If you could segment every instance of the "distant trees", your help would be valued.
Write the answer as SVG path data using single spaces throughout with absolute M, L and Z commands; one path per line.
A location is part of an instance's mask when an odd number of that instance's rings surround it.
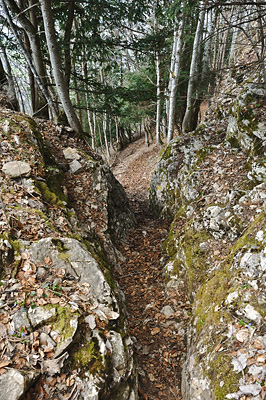
M 147 145 L 151 142 L 154 131 L 158 145 L 165 136 L 170 143 L 176 131 L 185 133 L 196 128 L 201 101 L 212 94 L 215 83 L 225 68 L 233 68 L 239 61 L 236 51 L 239 47 L 239 41 L 249 46 L 252 52 L 252 63 L 256 59 L 262 82 L 266 83 L 265 48 L 265 29 L 266 5 L 264 1 L 185 0 L 127 1 L 92 0 L 88 1 L 68 0 L 61 1 L 43 0 L 1 0 L 0 26 L 3 33 L 0 40 L 0 53 L 5 75 L 16 96 L 25 108 L 30 104 L 33 115 L 49 118 L 68 124 L 89 141 L 94 149 L 101 147 L 110 158 L 113 148 L 121 148 L 135 136 L 145 131 Z M 28 69 L 24 91 L 19 94 L 17 56 Z

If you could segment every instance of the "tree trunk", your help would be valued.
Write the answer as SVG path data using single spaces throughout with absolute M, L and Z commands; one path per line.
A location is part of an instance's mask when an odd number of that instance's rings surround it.
M 69 4 L 68 17 L 65 30 L 64 41 L 64 59 L 65 75 L 65 79 L 68 91 L 69 91 L 70 82 L 71 70 L 71 47 L 70 43 L 71 39 L 71 33 L 73 25 L 74 19 L 74 2 L 70 2 Z
M 212 73 L 211 68 L 211 57 L 213 40 L 216 23 L 217 17 L 217 11 L 211 10 L 209 10 L 207 17 L 206 35 L 203 56 L 202 67 L 201 86 L 203 90 L 208 91 L 209 81 L 210 83 Z
M 107 114 L 105 111 L 103 118 L 103 128 L 104 138 L 106 153 L 107 161 L 109 164 L 110 158 L 110 154 L 108 141 L 107 134 Z
M 7 90 L 8 100 L 13 110 L 19 111 L 19 104 L 16 93 L 14 80 L 11 67 L 6 52 L 5 48 L 1 46 L 1 50 L 2 54 L 0 61 L 0 84 L 2 88 L 3 84 L 6 86 L 5 84 L 5 80 L 7 80 L 8 85 L 7 86 Z M 1 60 L 2 58 L 6 69 L 5 73 Z M 4 78 L 4 81 L 1 79 Z
M 51 7 L 51 0 L 40 0 L 42 14 L 47 45 L 51 63 L 56 86 L 60 100 L 69 123 L 69 124 L 78 134 L 83 135 L 83 130 L 80 122 L 77 117 L 70 99 L 67 86 L 64 77 L 62 70 L 62 66 L 59 48 L 56 38 L 55 30 L 52 12 Z
M 156 141 L 158 145 L 162 145 L 160 128 L 161 122 L 161 74 L 161 61 L 159 51 L 158 51 L 156 55 L 156 66 L 157 86 L 157 100 L 156 119 Z
M 9 25 L 14 35 L 14 36 L 18 42 L 24 56 L 42 92 L 50 108 L 52 109 L 53 115 L 57 115 L 57 111 L 53 102 L 47 89 L 43 83 L 34 65 L 30 56 L 26 50 L 23 42 L 20 36 L 16 26 L 14 25 L 13 21 L 6 4 L 5 1 L 9 2 L 11 0 L 0 0 L 2 7 L 7 19 Z
M 199 13 L 198 22 L 194 40 L 190 69 L 190 73 L 187 94 L 187 103 L 186 110 L 182 125 L 182 132 L 188 132 L 194 129 L 195 127 L 192 120 L 195 120 L 194 112 L 193 101 L 193 97 L 195 85 L 197 79 L 198 73 L 198 59 L 200 52 L 201 43 L 203 31 L 204 22 L 205 14 L 205 8 L 202 8 Z M 202 6 L 202 3 L 199 4 Z
M 29 0 L 29 15 L 30 19 L 27 18 L 25 12 L 25 0 L 18 0 L 19 8 L 14 0 L 5 0 L 11 10 L 16 16 L 17 19 L 21 24 L 24 30 L 24 34 L 25 46 L 29 54 L 32 58 L 33 63 L 41 81 L 46 90 L 48 91 L 47 81 L 46 76 L 46 70 L 43 59 L 42 54 L 42 49 L 38 29 L 38 23 L 36 15 L 36 7 L 38 4 L 38 0 Z M 46 99 L 43 95 L 41 88 L 36 85 L 37 81 L 34 85 L 36 88 L 34 95 L 33 111 L 34 115 L 39 116 L 46 118 L 49 118 L 49 114 L 48 107 Z
M 183 15 L 180 20 L 178 30 L 176 27 L 174 35 L 173 52 L 172 57 L 174 58 L 171 66 L 172 68 L 170 72 L 170 76 L 169 105 L 168 123 L 167 144 L 171 141 L 173 137 L 174 127 L 175 114 L 176 96 L 177 89 L 180 72 L 181 56 L 182 47 L 183 43 L 183 36 L 184 22 L 185 16 Z

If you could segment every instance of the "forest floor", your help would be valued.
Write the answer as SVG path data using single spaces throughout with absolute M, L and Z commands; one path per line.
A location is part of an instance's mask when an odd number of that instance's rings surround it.
M 115 275 L 125 295 L 129 317 L 129 326 L 131 335 L 136 338 L 135 346 L 139 367 L 139 390 L 140 398 L 147 400 L 174 400 L 181 399 L 181 378 L 182 362 L 185 352 L 185 339 L 184 334 L 189 306 L 184 292 L 178 293 L 176 289 L 167 288 L 163 272 L 162 253 L 162 243 L 168 236 L 170 221 L 155 219 L 148 210 L 148 191 L 152 174 L 159 159 L 160 147 L 155 144 L 146 147 L 144 138 L 140 138 L 124 150 L 120 152 L 112 168 L 114 174 L 124 187 L 136 216 L 137 224 L 131 231 L 127 243 L 120 246 L 120 250 L 125 257 L 125 261 L 122 266 L 122 273 Z

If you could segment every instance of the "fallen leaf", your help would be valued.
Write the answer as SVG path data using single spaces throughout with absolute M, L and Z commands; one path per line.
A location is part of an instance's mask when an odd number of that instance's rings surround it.
M 7 366 L 10 365 L 11 361 L 4 361 L 0 362 L 0 369 L 2 369 L 2 368 Z
M 157 327 L 157 328 L 152 329 L 151 331 L 151 335 L 155 335 L 159 333 L 160 332 L 160 328 Z

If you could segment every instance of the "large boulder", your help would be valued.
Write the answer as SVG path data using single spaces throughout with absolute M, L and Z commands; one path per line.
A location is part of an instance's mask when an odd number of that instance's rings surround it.
M 2 111 L 1 151 L 0 182 L 2 190 L 0 201 L 0 271 L 1 275 L 0 298 L 1 313 L 0 332 L 5 350 L 1 363 L 0 390 L 2 397 L 17 400 L 21 398 L 35 398 L 40 391 L 48 398 L 74 396 L 78 399 L 134 400 L 138 399 L 136 365 L 133 355 L 133 342 L 128 332 L 124 296 L 112 276 L 112 268 L 119 268 L 119 261 L 122 256 L 116 248 L 116 242 L 125 239 L 135 219 L 123 189 L 99 156 L 91 151 L 88 145 L 72 138 L 66 130 L 59 134 L 57 128 L 51 124 L 43 121 L 36 122 L 27 116 L 9 111 Z M 10 172 L 9 168 L 14 166 L 21 174 Z
M 265 324 L 266 314 L 265 301 L 266 297 L 265 276 L 266 233 L 265 214 L 266 197 L 265 182 L 265 132 L 264 120 L 260 118 L 263 113 L 262 103 L 264 92 L 248 84 L 241 92 L 228 111 L 228 102 L 224 101 L 219 107 L 222 134 L 220 143 L 214 143 L 212 139 L 213 122 L 214 114 L 209 114 L 205 127 L 205 135 L 198 138 L 196 132 L 185 138 L 174 139 L 165 150 L 153 176 L 150 192 L 151 209 L 159 216 L 169 216 L 173 218 L 170 234 L 164 244 L 166 257 L 165 266 L 166 286 L 179 290 L 185 284 L 191 303 L 191 318 L 187 330 L 187 353 L 182 376 L 182 390 L 184 400 L 265 399 L 266 350 Z

